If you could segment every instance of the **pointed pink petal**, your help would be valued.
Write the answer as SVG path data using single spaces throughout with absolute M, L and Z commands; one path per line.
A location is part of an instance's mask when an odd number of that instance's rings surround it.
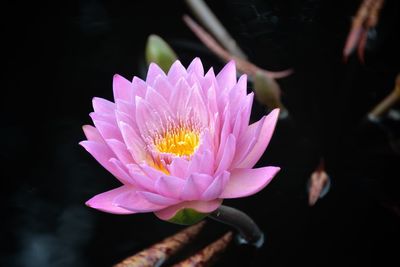
M 197 56 L 190 64 L 187 70 L 187 71 L 189 74 L 193 73 L 197 75 L 195 76 L 204 76 L 204 71 L 203 66 L 201 61 Z
M 142 99 L 145 95 L 148 85 L 141 79 L 135 76 L 132 81 L 133 92 L 133 96 L 132 101 L 133 102 L 136 96 L 142 97 Z
M 88 141 L 94 141 L 98 143 L 105 143 L 105 142 L 103 138 L 100 134 L 96 128 L 90 125 L 84 125 L 82 128 L 86 137 Z
M 221 91 L 229 90 L 235 86 L 236 82 L 236 66 L 234 61 L 233 60 L 229 62 L 224 66 L 224 67 L 218 74 L 216 77 L 219 86 Z
M 212 176 L 204 174 L 198 173 L 189 176 L 185 183 L 184 187 L 181 194 L 180 199 L 188 201 L 193 200 L 198 200 L 202 194 L 209 186 L 213 181 L 214 179 Z
M 160 177 L 165 175 L 165 173 L 159 170 L 152 167 L 145 163 L 141 164 L 139 164 L 140 167 L 145 174 L 154 181 L 155 181 L 160 178 Z
M 244 159 L 243 161 L 238 164 L 237 168 L 252 168 L 257 162 L 263 154 L 268 145 L 274 131 L 276 123 L 278 119 L 279 109 L 275 109 L 269 113 L 267 116 L 262 127 L 260 134 L 254 146 L 248 155 Z
M 219 198 L 225 187 L 229 179 L 230 173 L 226 171 L 225 171 L 218 176 L 214 179 L 214 180 L 201 196 L 201 200 L 210 200 L 214 199 Z
M 113 89 L 114 99 L 121 99 L 128 102 L 131 102 L 134 96 L 133 86 L 131 82 L 127 80 L 123 77 L 117 74 L 115 74 L 113 80 Z
M 113 114 L 115 109 L 115 105 L 114 103 L 104 99 L 96 97 L 95 96 L 92 100 L 93 107 L 95 112 L 98 113 Z
M 137 192 L 145 198 L 145 199 L 154 204 L 162 206 L 168 206 L 177 204 L 179 201 L 179 200 L 166 197 L 155 193 L 143 191 L 139 191 Z
M 184 118 L 185 114 L 187 113 L 186 108 L 188 100 L 190 96 L 190 88 L 187 82 L 184 78 L 181 78 L 174 87 L 169 99 L 170 106 L 174 113 Z
M 154 110 L 146 100 L 139 97 L 136 97 L 136 123 L 139 129 L 141 134 L 144 136 L 151 136 L 154 132 L 158 132 L 162 127 L 161 123 L 162 119 L 158 113 Z
M 109 161 L 114 167 L 118 172 L 118 177 L 116 177 L 120 182 L 126 185 L 132 185 L 131 177 L 130 177 L 128 172 L 126 166 L 119 161 L 119 160 L 115 158 L 111 158 Z
M 153 84 L 158 76 L 164 77 L 166 76 L 164 72 L 157 64 L 153 63 L 152 62 L 149 66 L 149 67 L 146 79 L 146 83 L 150 85 L 154 85 Z
M 247 127 L 246 128 L 243 134 L 239 140 L 237 142 L 237 148 L 234 159 L 232 163 L 232 168 L 236 168 L 239 163 L 248 155 L 253 148 L 257 141 L 264 124 L 266 117 L 267 116 L 263 116 L 260 120 L 254 123 Z
M 199 87 L 195 84 L 191 89 L 189 98 L 185 106 L 185 111 L 190 109 L 194 110 L 197 117 L 199 121 L 200 125 L 204 125 L 204 126 L 208 125 L 208 111 L 203 98 L 201 95 Z M 181 114 L 185 112 L 182 110 L 178 110 L 178 114 Z
M 155 186 L 156 191 L 160 194 L 164 196 L 176 199 L 178 199 L 184 186 L 184 180 L 171 176 L 167 176 L 165 175 L 157 179 Z
M 130 214 L 135 213 L 135 212 L 127 210 L 117 206 L 114 204 L 114 200 L 117 196 L 135 189 L 132 187 L 125 186 L 121 186 L 121 187 L 102 193 L 95 196 L 86 202 L 86 205 L 92 208 L 94 208 L 102 211 L 105 212 L 116 214 Z
M 173 86 L 177 83 L 179 79 L 184 78 L 186 78 L 187 74 L 187 72 L 179 60 L 176 60 L 172 65 L 169 71 L 167 76 L 169 81 Z
M 215 173 L 218 175 L 222 172 L 226 170 L 229 170 L 233 159 L 235 155 L 236 145 L 236 140 L 233 134 L 230 134 L 226 142 L 223 147 L 223 152 L 221 160 Z
M 170 123 L 175 117 L 175 113 L 174 115 L 167 101 L 160 93 L 156 92 L 153 88 L 149 87 L 148 87 L 145 99 L 149 104 L 160 116 L 165 124 Z
M 221 161 L 224 150 L 224 147 L 226 142 L 229 135 L 232 131 L 232 128 L 230 122 L 230 109 L 227 107 L 226 106 L 224 113 L 224 115 L 222 119 L 222 124 L 223 122 L 222 128 L 220 134 L 218 151 L 216 157 L 216 161 L 219 162 Z
M 175 157 L 170 165 L 168 165 L 168 169 L 171 175 L 176 177 L 183 178 L 188 178 L 186 177 L 190 174 L 186 172 L 188 171 L 189 161 L 184 158 L 179 157 Z
M 117 99 L 116 102 L 116 111 L 118 111 L 127 115 L 129 115 L 129 117 L 134 118 L 135 110 L 136 108 L 135 103 L 134 101 L 130 102 L 125 101 L 121 99 Z
M 108 145 L 120 161 L 124 164 L 129 164 L 134 163 L 134 161 L 131 154 L 130 153 L 127 149 L 126 144 L 116 139 L 107 139 L 106 141 Z
M 147 176 L 142 172 L 138 172 L 139 167 L 135 164 L 131 164 L 127 166 L 129 171 L 132 183 L 138 188 L 145 190 L 151 191 L 155 191 L 155 181 Z
M 158 76 L 153 84 L 153 86 L 152 87 L 167 100 L 169 100 L 169 98 L 173 90 L 173 86 L 170 83 L 166 77 Z
M 120 125 L 120 129 L 125 143 L 129 152 L 131 153 L 132 157 L 136 163 L 140 163 L 147 158 L 146 157 L 145 145 L 140 136 L 139 137 L 136 133 L 128 124 L 121 122 Z
M 230 178 L 223 192 L 220 197 L 223 198 L 232 198 L 245 197 L 256 193 L 263 189 L 267 185 L 280 169 L 279 167 L 273 167 L 269 166 L 255 169 L 236 169 L 232 171 Z
M 193 209 L 201 213 L 209 213 L 215 210 L 221 205 L 222 201 L 221 199 L 213 199 L 215 200 L 207 201 L 191 201 L 183 202 L 173 206 L 168 207 L 159 211 L 155 212 L 155 215 L 159 218 L 163 220 L 169 220 L 175 216 L 178 211 L 184 208 L 188 208 Z
M 90 115 L 92 119 L 95 126 L 103 138 L 104 139 L 116 139 L 122 141 L 122 136 L 119 129 L 115 123 L 105 122 L 107 121 L 98 120 L 97 114 L 95 113 L 90 113 Z
M 165 205 L 158 205 L 153 203 L 149 201 L 141 194 L 136 191 L 130 191 L 119 195 L 114 200 L 115 205 L 124 209 L 126 209 L 135 212 L 151 212 L 159 210 L 165 208 Z

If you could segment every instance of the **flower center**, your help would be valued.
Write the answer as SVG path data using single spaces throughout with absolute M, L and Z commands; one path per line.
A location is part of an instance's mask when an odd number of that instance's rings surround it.
M 186 125 L 170 129 L 155 138 L 154 143 L 155 148 L 161 153 L 167 153 L 175 155 L 181 157 L 188 157 L 192 155 L 198 147 L 199 143 L 199 131 L 196 129 L 192 129 L 194 128 Z

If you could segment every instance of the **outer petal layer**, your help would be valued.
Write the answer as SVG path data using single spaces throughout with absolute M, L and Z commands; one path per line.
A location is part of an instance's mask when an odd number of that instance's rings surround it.
M 121 187 L 102 193 L 95 196 L 86 202 L 86 205 L 92 208 L 93 208 L 106 212 L 116 214 L 132 214 L 136 212 L 128 210 L 117 206 L 114 202 L 115 198 L 116 198 L 122 194 L 129 192 L 131 190 L 135 190 L 131 187 L 125 186 L 121 186 Z
M 253 148 L 240 164 L 238 164 L 237 168 L 252 168 L 257 162 L 261 157 L 267 147 L 269 143 L 275 128 L 276 123 L 278 119 L 279 109 L 275 109 L 269 113 L 267 117 L 266 117 L 258 138 Z
M 275 175 L 280 169 L 279 167 L 261 167 L 263 168 L 251 169 L 236 169 L 232 171 L 230 178 L 224 190 L 220 196 L 220 198 L 232 198 L 245 197 L 256 193 L 263 189 L 272 179 Z

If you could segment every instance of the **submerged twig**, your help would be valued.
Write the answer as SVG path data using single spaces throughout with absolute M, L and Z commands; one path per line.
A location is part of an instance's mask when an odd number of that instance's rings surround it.
M 377 120 L 394 105 L 398 102 L 400 102 L 400 72 L 396 77 L 395 85 L 393 91 L 388 95 L 380 102 L 369 112 L 367 116 L 370 121 L 375 121 Z
M 222 24 L 214 14 L 203 0 L 185 0 L 186 3 L 191 9 L 199 21 L 206 27 L 208 31 L 212 33 L 219 42 L 232 54 L 240 58 L 245 59 L 248 57 L 245 54 L 236 43 Z
M 208 266 L 224 251 L 230 243 L 233 235 L 232 232 L 228 232 L 223 236 L 200 251 L 194 255 L 187 259 L 181 262 L 174 265 L 173 267 L 191 267 Z
M 172 236 L 167 238 L 160 242 L 132 256 L 127 258 L 121 262 L 115 265 L 114 267 L 147 267 L 160 266 L 163 262 L 176 253 L 186 245 L 194 239 L 204 226 L 205 222 L 204 221 L 189 227 L 185 229 Z

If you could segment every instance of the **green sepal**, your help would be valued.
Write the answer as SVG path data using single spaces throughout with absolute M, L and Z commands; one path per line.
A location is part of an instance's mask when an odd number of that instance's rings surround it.
M 168 220 L 169 222 L 182 225 L 191 225 L 196 223 L 200 221 L 205 218 L 208 214 L 209 213 L 201 213 L 193 209 L 189 208 L 183 208 L 176 213 L 175 216 Z
M 152 34 L 148 38 L 146 45 L 145 53 L 146 57 L 146 61 L 148 65 L 153 62 L 157 64 L 166 74 L 171 66 L 177 59 L 177 55 L 169 45 L 160 37 L 156 35 Z

